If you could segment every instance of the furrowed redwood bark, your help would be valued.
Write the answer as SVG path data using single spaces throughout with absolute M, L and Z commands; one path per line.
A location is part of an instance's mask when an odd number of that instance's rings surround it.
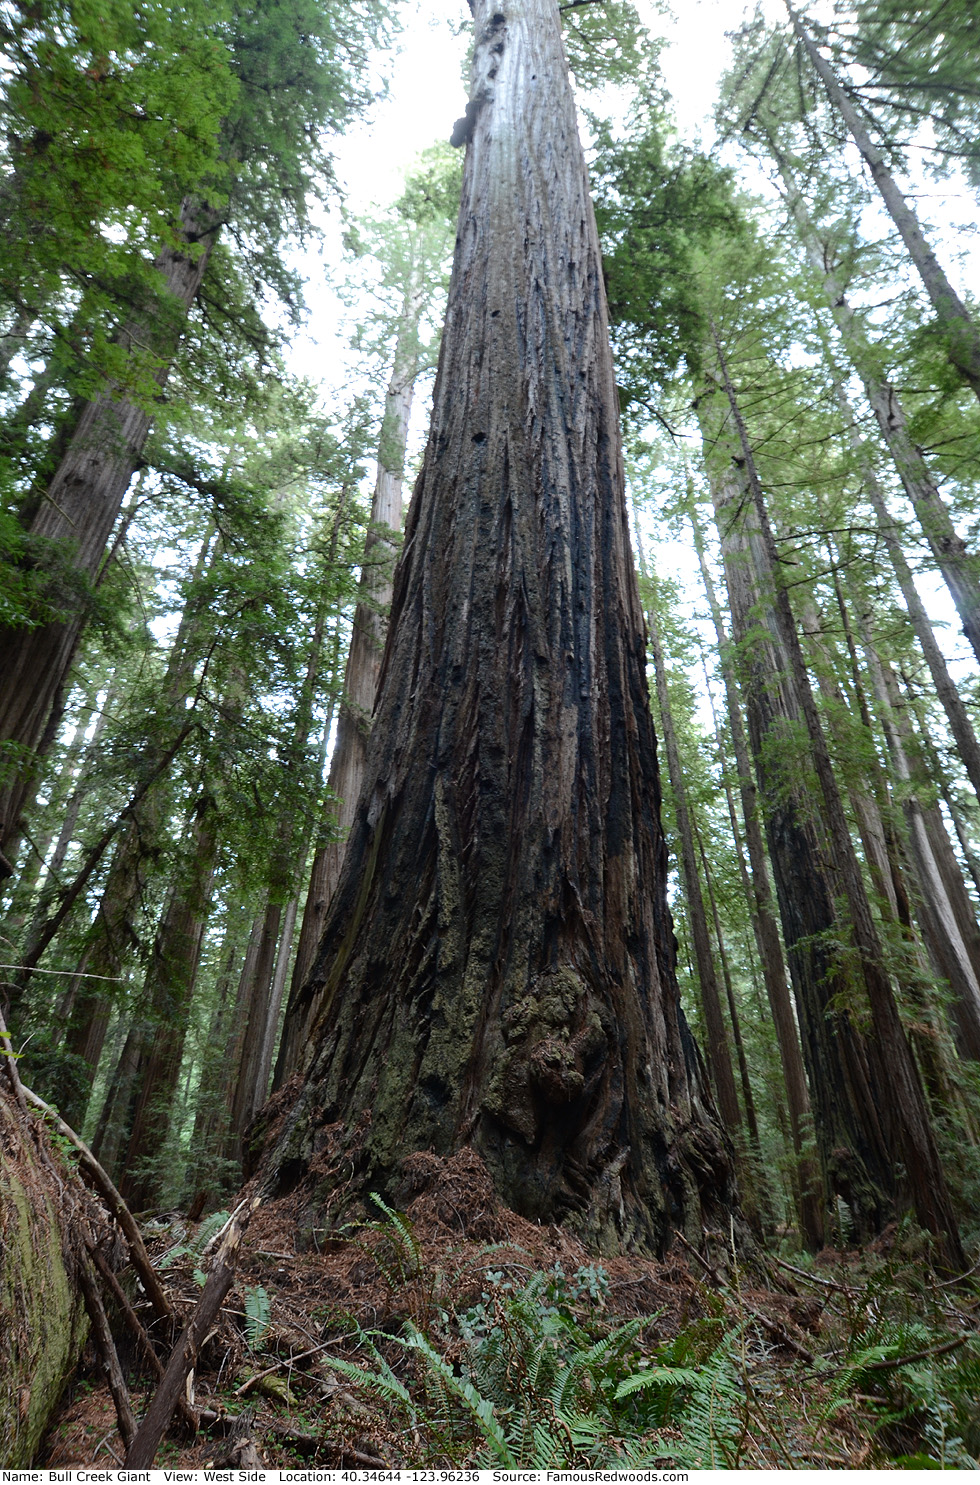
M 428 447 L 410 512 L 361 796 L 311 981 L 324 1002 L 307 1081 L 270 1159 L 270 1183 L 281 1187 L 303 1178 L 323 1124 L 367 1121 L 356 1180 L 382 1186 L 409 1151 L 474 1147 L 485 1158 L 500 1196 L 515 1209 L 543 1220 L 569 1220 L 608 1249 L 632 1242 L 659 1249 L 678 1225 L 701 1236 L 703 1220 L 730 1207 L 731 1164 L 678 1003 L 639 597 L 630 554 L 615 391 L 598 245 L 554 0 L 476 0 L 472 97 L 455 137 L 469 138 L 456 250 Z

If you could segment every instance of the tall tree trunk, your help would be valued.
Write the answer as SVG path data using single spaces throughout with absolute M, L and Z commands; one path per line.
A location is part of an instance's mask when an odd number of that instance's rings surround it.
M 923 802 L 918 795 L 924 780 L 915 778 L 914 758 L 915 742 L 902 708 L 894 675 L 879 655 L 870 632 L 870 620 L 865 620 L 865 645 L 893 767 L 902 795 L 902 806 L 907 825 L 910 854 L 915 867 L 917 913 L 932 962 L 953 993 L 952 1011 L 960 1055 L 980 1061 L 980 931 L 937 805 Z
M 908 612 L 913 630 L 927 665 L 938 698 L 946 715 L 957 750 L 975 792 L 980 801 L 980 744 L 971 720 L 936 639 L 933 627 L 914 582 L 914 578 L 897 533 L 897 527 L 890 515 L 867 448 L 858 435 L 852 410 L 838 387 L 838 400 L 847 419 L 851 444 L 861 459 L 864 488 L 870 499 Z
M 228 1159 L 241 1162 L 243 1132 L 267 1096 L 267 1085 L 261 1084 L 259 1075 L 266 1041 L 283 910 L 282 903 L 270 895 L 264 910 L 259 916 L 261 923 L 257 936 L 253 934 L 254 952 L 247 955 L 240 986 L 236 1016 L 238 1033 L 234 1056 L 229 1066 L 229 1124 L 226 1154 Z
M 143 1018 L 145 1028 L 135 1067 L 125 1128 L 125 1151 L 121 1163 L 120 1190 L 131 1206 L 138 1208 L 152 1204 L 160 1189 L 162 1170 L 148 1163 L 161 1154 L 171 1121 L 172 1103 L 178 1082 L 192 997 L 208 913 L 218 840 L 213 802 L 205 796 L 195 808 L 189 858 L 180 867 L 156 938 L 144 988 Z
M 86 975 L 74 1000 L 65 1034 L 65 1048 L 83 1060 L 95 1077 L 115 997 L 106 984 L 120 979 L 128 956 L 140 946 L 135 918 L 156 873 L 161 852 L 160 832 L 166 812 L 167 772 L 160 771 L 153 786 L 146 791 L 119 839 L 95 916 L 83 947 Z M 213 528 L 208 527 L 190 576 L 189 592 L 169 655 L 162 687 L 164 702 L 186 716 L 185 700 L 194 682 L 195 651 L 192 637 L 197 626 L 196 583 L 203 577 L 215 555 Z M 86 1113 L 84 1085 L 61 1108 L 68 1122 L 80 1128 Z M 151 753 L 144 756 L 144 763 L 154 761 Z
M 9 896 L 10 907 L 4 914 L 4 933 L 9 942 L 31 941 L 38 917 L 39 897 L 43 894 L 50 901 L 49 887 L 55 885 L 72 837 L 81 803 L 87 788 L 86 776 L 94 756 L 109 704 L 109 694 L 96 720 L 92 738 L 87 741 L 85 735 L 92 721 L 97 699 L 90 692 L 78 711 L 78 720 L 67 743 L 57 777 L 48 783 L 51 806 L 63 812 L 57 827 L 57 841 L 53 854 L 49 855 L 56 833 L 56 824 L 52 823 L 41 838 L 29 837 L 30 851 L 18 874 Z M 45 879 L 39 894 L 37 888 L 43 872 Z
M 228 1025 L 231 1018 L 231 992 L 239 957 L 243 913 L 240 906 L 230 908 L 218 961 L 220 967 L 214 994 L 214 1004 L 203 1054 L 188 1161 L 187 1179 L 188 1213 L 190 1220 L 198 1220 L 207 1206 L 228 1183 L 225 1170 L 218 1165 L 218 1154 L 223 1145 L 227 1127 L 227 1071 Z
M 980 662 L 980 561 L 957 533 L 948 509 L 931 476 L 921 449 L 911 440 L 901 399 L 879 369 L 878 358 L 847 299 L 827 248 L 821 243 L 786 161 L 773 141 L 769 141 L 784 183 L 789 208 L 799 230 L 809 260 L 822 279 L 824 291 L 847 355 L 859 376 L 896 471 L 912 505 L 936 563 L 960 616 L 965 635 Z M 884 530 L 893 525 L 875 488 L 867 487 Z
M 94 582 L 153 420 L 147 401 L 136 401 L 110 386 L 84 407 L 67 449 L 31 520 L 30 533 L 35 540 L 63 543 L 76 576 Z M 64 685 L 86 617 L 81 605 L 70 616 L 38 626 L 4 631 L 0 648 L 0 741 L 11 742 L 37 756 L 60 688 Z M 159 388 L 165 384 L 184 320 L 201 284 L 218 228 L 214 212 L 188 200 L 181 209 L 177 246 L 165 248 L 156 260 L 163 293 L 151 308 L 147 322 L 132 323 L 120 333 L 119 344 L 141 362 Z M 14 781 L 0 790 L 0 853 L 9 853 L 33 773 L 27 766 Z
M 647 622 L 663 741 L 666 752 L 680 852 L 680 863 L 691 943 L 693 948 L 705 1030 L 708 1069 L 718 1106 L 728 1132 L 734 1138 L 742 1126 L 731 1056 L 701 885 L 697 862 L 697 852 L 686 788 L 673 721 L 662 643 L 655 608 L 651 603 L 647 610 Z
M 829 63 L 818 50 L 794 7 L 786 0 L 786 6 L 794 29 L 824 86 L 832 105 L 838 110 L 868 167 L 888 213 L 899 233 L 924 286 L 944 334 L 948 360 L 961 378 L 980 399 L 980 332 L 966 307 L 949 281 L 925 237 L 915 212 L 899 188 L 881 153 L 873 143 L 857 109 Z
M 390 603 L 396 542 L 402 526 L 404 466 L 414 390 L 419 371 L 418 319 L 423 290 L 416 271 L 407 284 L 396 334 L 396 343 L 379 440 L 377 471 L 335 741 L 328 781 L 331 809 L 335 809 L 334 839 L 317 850 L 313 860 L 274 1080 L 277 1087 L 294 1074 L 310 1056 L 309 1031 L 321 1008 L 321 1000 L 310 980 L 310 972 L 339 875 L 362 784 Z
M 701 831 L 697 821 L 692 815 L 692 826 L 697 846 L 714 929 L 715 945 L 722 970 L 732 1038 L 735 1048 L 747 1130 L 755 1150 L 759 1153 L 759 1127 L 738 1010 L 712 874 Z
M 726 479 L 713 469 L 711 483 L 721 541 L 735 642 L 742 648 L 738 657 L 752 752 L 758 777 L 758 801 L 764 820 L 808 1074 L 816 1138 L 828 1193 L 841 1195 L 852 1210 L 858 1232 L 867 1235 L 882 1226 L 892 1214 L 892 1167 L 876 1107 L 884 1089 L 874 1085 L 863 1040 L 848 1009 L 853 992 L 843 965 L 831 947 L 837 928 L 834 892 L 811 779 L 799 769 L 783 770 L 780 755 L 799 730 L 799 714 L 768 592 L 758 579 L 751 507 L 746 505 L 743 479 L 733 471 Z
M 878 1106 L 875 1120 L 883 1136 L 882 1154 L 890 1168 L 885 1172 L 884 1195 L 901 1204 L 910 1203 L 921 1225 L 933 1233 L 945 1261 L 954 1269 L 966 1264 L 955 1217 L 935 1143 L 920 1082 L 884 965 L 884 957 L 849 831 L 832 763 L 812 692 L 751 447 L 717 331 L 712 327 L 716 356 L 757 521 L 760 549 L 771 585 L 774 615 L 813 761 L 838 886 L 846 900 L 854 951 L 870 1009 L 872 1033 L 866 1040 L 869 1062 L 877 1065 L 872 1079 L 882 1092 L 889 1090 L 887 1104 Z
M 939 797 L 946 806 L 960 850 L 962 861 L 973 887 L 976 900 L 980 903 L 980 863 L 972 847 L 961 801 L 954 796 L 950 781 L 950 771 L 943 763 L 930 733 L 929 726 L 916 692 L 904 670 L 900 670 L 908 710 L 911 717 L 915 719 L 920 749 L 926 762 L 930 779 Z
M 468 139 L 457 246 L 429 438 L 399 565 L 363 788 L 312 978 L 323 999 L 313 1063 L 271 1159 L 270 1175 L 290 1184 L 304 1173 L 318 1128 L 335 1121 L 365 1127 L 358 1178 L 384 1184 L 410 1152 L 474 1147 L 486 1161 L 499 1195 L 517 1210 L 546 1221 L 568 1219 L 608 1249 L 631 1241 L 660 1249 L 679 1225 L 701 1241 L 703 1221 L 731 1204 L 731 1164 L 678 1003 L 639 597 L 630 554 L 615 390 L 598 245 L 561 39 L 557 0 L 476 0 L 472 99 L 455 135 Z
M 816 1191 L 817 1184 L 811 1162 L 803 1156 L 804 1137 L 810 1123 L 810 1100 L 798 1032 L 787 984 L 787 971 L 775 916 L 751 755 L 742 715 L 742 705 L 731 650 L 711 572 L 707 564 L 703 530 L 692 502 L 688 512 L 705 590 L 717 638 L 742 807 L 743 822 L 751 869 L 751 890 L 746 893 L 780 1056 L 794 1149 L 799 1163 L 799 1216 L 804 1243 L 813 1251 L 823 1245 L 824 1231 L 822 1206 Z

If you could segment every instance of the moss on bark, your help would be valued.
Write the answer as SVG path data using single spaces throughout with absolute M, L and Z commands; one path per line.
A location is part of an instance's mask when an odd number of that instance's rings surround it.
M 83 1304 L 66 1262 L 63 1239 L 64 1207 L 54 1176 L 39 1157 L 36 1141 L 47 1138 L 41 1129 L 26 1138 L 23 1120 L 4 1089 L 0 1091 L 0 1358 L 0 1468 L 20 1468 L 30 1464 L 79 1354 L 87 1328 Z

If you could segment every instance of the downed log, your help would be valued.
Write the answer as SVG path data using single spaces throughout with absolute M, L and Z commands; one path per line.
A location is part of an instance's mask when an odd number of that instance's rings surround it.
M 251 1217 L 262 1199 L 255 1197 L 239 1207 L 229 1224 L 200 1299 L 171 1356 L 159 1385 L 126 1455 L 126 1469 L 152 1467 L 159 1446 L 175 1409 L 185 1381 L 234 1281 L 239 1247 Z

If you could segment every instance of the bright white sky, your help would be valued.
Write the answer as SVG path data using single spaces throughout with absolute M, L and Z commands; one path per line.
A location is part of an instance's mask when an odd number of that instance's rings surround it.
M 402 176 L 419 152 L 435 141 L 447 138 L 457 117 L 463 112 L 467 96 L 462 70 L 469 30 L 466 0 L 416 0 L 403 8 L 403 31 L 400 54 L 394 66 L 388 100 L 378 109 L 372 123 L 351 132 L 338 149 L 338 170 L 355 211 L 398 193 Z M 746 9 L 745 0 L 680 0 L 675 16 L 663 15 L 650 0 L 638 0 L 638 8 L 652 34 L 670 38 L 661 60 L 674 101 L 681 133 L 690 138 L 702 128 L 707 138 L 711 133 L 710 121 L 716 86 L 727 57 L 726 31 L 738 26 Z M 767 0 L 764 9 L 774 15 L 782 9 L 778 0 Z
M 397 55 L 391 65 L 388 97 L 375 108 L 371 120 L 354 128 L 334 145 L 336 171 L 350 210 L 358 216 L 395 199 L 402 189 L 405 174 L 423 150 L 439 140 L 446 140 L 466 105 L 468 81 L 463 72 L 470 31 L 466 0 L 406 0 L 401 9 L 403 29 Z M 664 14 L 652 0 L 637 0 L 637 6 L 651 33 L 668 39 L 660 61 L 674 101 L 679 132 L 688 139 L 713 137 L 711 118 L 717 85 L 729 55 L 724 33 L 738 26 L 747 8 L 744 0 L 677 0 L 676 15 Z M 339 214 L 334 211 L 325 226 L 325 241 L 319 253 L 302 261 L 311 313 L 308 329 L 292 346 L 291 370 L 339 386 L 344 384 L 341 310 L 327 281 L 341 259 Z M 781 12 L 780 0 L 764 0 L 764 9 L 774 17 Z

